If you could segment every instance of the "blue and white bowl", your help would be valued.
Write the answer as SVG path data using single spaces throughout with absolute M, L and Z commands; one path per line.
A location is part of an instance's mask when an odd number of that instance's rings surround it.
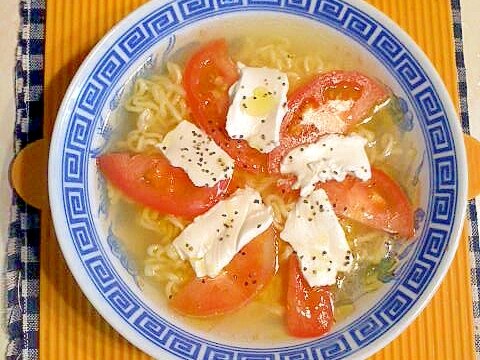
M 318 359 L 363 358 L 377 351 L 400 334 L 429 301 L 447 271 L 456 251 L 466 207 L 466 160 L 462 134 L 453 106 L 441 80 L 426 57 L 410 38 L 390 20 L 372 7 L 357 0 L 178 0 L 171 2 L 153 0 L 134 12 L 114 28 L 97 46 L 87 58 L 70 86 L 58 115 L 50 152 L 49 175 L 49 192 L 54 223 L 62 251 L 73 274 L 87 297 L 109 323 L 132 343 L 157 359 Z M 294 340 L 276 343 L 251 342 L 247 344 L 223 340 L 195 330 L 180 322 L 137 285 L 137 270 L 110 229 L 104 185 L 96 167 L 94 158 L 103 151 L 116 125 L 109 115 L 118 105 L 122 95 L 134 78 L 198 36 L 199 32 L 221 22 L 241 17 L 256 18 L 274 17 L 284 23 L 299 22 L 315 31 L 324 31 L 343 38 L 382 75 L 382 79 L 402 98 L 401 104 L 408 120 L 403 126 L 416 140 L 423 159 L 413 180 L 421 182 L 421 195 L 417 218 L 417 240 L 402 253 L 402 262 L 396 277 L 379 291 L 359 299 L 355 313 L 337 324 L 328 335 L 316 340 Z

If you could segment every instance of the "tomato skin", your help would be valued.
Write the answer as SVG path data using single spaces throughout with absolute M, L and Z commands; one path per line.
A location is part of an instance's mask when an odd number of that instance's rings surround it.
M 372 178 L 365 182 L 353 177 L 347 177 L 345 181 L 341 182 L 332 181 L 325 183 L 321 183 L 317 184 L 317 188 L 321 188 L 325 190 L 331 203 L 334 204 L 337 216 L 348 218 L 380 230 L 400 235 L 401 237 L 409 239 L 413 237 L 414 233 L 414 213 L 413 208 L 402 188 L 382 170 L 372 168 Z
M 282 123 L 281 130 L 281 144 L 269 154 L 269 172 L 274 173 L 280 172 L 280 164 L 284 156 L 293 149 L 303 144 L 315 143 L 322 135 L 333 133 L 347 133 L 356 125 L 370 115 L 375 106 L 384 102 L 390 94 L 385 87 L 376 81 L 358 72 L 338 70 L 320 74 L 294 92 L 290 97 L 288 103 L 288 111 Z M 352 105 L 348 110 L 340 111 L 334 116 L 324 116 L 325 121 L 320 129 L 313 125 L 301 124 L 304 113 L 308 108 L 325 115 L 334 115 L 329 104 L 333 100 L 352 101 Z
M 214 278 L 194 278 L 183 287 L 173 297 L 170 303 L 173 309 L 182 314 L 195 317 L 204 317 L 225 314 L 236 310 L 249 302 L 268 284 L 275 274 L 277 259 L 277 244 L 275 232 L 272 227 L 254 239 L 239 252 L 225 269 L 223 273 Z
M 291 189 L 296 179 L 289 176 L 284 176 L 280 174 L 264 174 L 261 182 L 259 185 L 253 184 L 248 181 L 252 179 L 252 174 L 246 171 L 235 169 L 233 176 L 226 192 L 226 196 L 229 196 L 239 189 L 243 189 L 249 186 L 255 188 L 259 187 L 261 189 L 260 194 L 274 194 L 280 196 L 285 203 L 291 203 L 296 201 L 300 196 L 300 190 Z
M 183 84 L 187 95 L 187 101 L 195 118 L 201 126 L 215 128 L 216 123 L 220 122 L 219 118 L 227 113 L 229 102 L 228 90 L 238 79 L 238 73 L 235 65 L 229 56 L 226 42 L 223 38 L 209 42 L 197 51 L 190 59 L 185 67 L 184 80 Z M 210 119 L 213 123 L 209 122 Z
M 328 287 L 310 287 L 304 278 L 300 270 L 299 263 L 296 254 L 292 254 L 289 259 L 288 268 L 289 268 L 287 297 L 286 314 L 286 321 L 287 329 L 290 335 L 304 338 L 321 336 L 329 331 L 334 323 L 333 302 L 331 293 Z
M 192 122 L 201 128 L 225 151 L 235 160 L 238 167 L 253 173 L 262 173 L 267 171 L 267 155 L 249 146 L 245 140 L 237 140 L 231 139 L 226 131 L 226 120 L 230 99 L 228 92 L 229 88 L 237 81 L 239 76 L 236 66 L 228 55 L 228 49 L 225 39 L 210 41 L 195 53 L 186 64 L 183 83 L 186 93 L 187 104 L 192 114 Z
M 97 164 L 100 170 L 107 180 L 129 198 L 143 205 L 164 213 L 191 219 L 205 212 L 220 200 L 228 187 L 229 180 L 220 181 L 213 187 L 198 187 L 194 185 L 182 169 L 171 166 L 167 159 L 161 154 L 145 155 L 147 154 L 111 153 L 97 157 Z

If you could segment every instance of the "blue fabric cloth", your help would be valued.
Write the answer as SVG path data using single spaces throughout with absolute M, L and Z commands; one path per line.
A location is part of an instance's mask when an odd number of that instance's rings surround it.
M 14 194 L 11 206 L 11 223 L 7 251 L 7 286 L 8 330 L 10 337 L 7 353 L 7 360 L 20 359 L 29 360 L 38 359 L 39 289 L 39 263 L 40 215 L 39 211 L 29 206 Z M 21 19 L 18 43 L 16 75 L 17 116 L 15 126 L 14 152 L 17 153 L 29 143 L 42 137 L 44 33 L 45 17 L 45 0 L 20 0 Z M 460 97 L 462 126 L 466 134 L 470 132 L 467 98 L 467 87 L 463 48 L 460 6 L 460 0 L 451 0 L 454 25 L 456 60 L 459 81 L 458 85 Z M 480 247 L 476 204 L 472 200 L 468 206 L 470 251 L 471 259 L 471 275 L 473 295 L 474 319 L 480 321 Z M 477 354 L 480 357 L 480 329 L 475 329 L 475 343 Z
M 9 235 L 7 247 L 7 266 L 6 270 L 8 321 L 8 331 L 10 339 L 7 349 L 6 359 L 20 359 L 29 360 L 38 359 L 39 290 L 39 264 L 40 214 L 38 210 L 29 206 L 14 193 L 11 205 Z M 29 143 L 42 138 L 43 98 L 43 67 L 44 45 L 45 0 L 20 0 L 20 21 L 16 65 L 16 114 L 14 140 L 14 154 L 18 152 Z
M 476 355 L 480 360 L 480 329 L 476 326 L 480 321 L 480 243 L 477 205 L 475 200 L 470 200 L 467 209 L 467 225 L 469 241 L 470 263 L 470 271 L 472 290 L 472 297 L 474 324 L 474 340 Z M 470 134 L 470 122 L 467 98 L 468 96 L 468 90 L 465 63 L 463 44 L 463 34 L 461 16 L 461 7 L 460 0 L 451 0 L 454 29 L 456 62 L 458 81 L 458 88 L 460 100 L 460 117 L 463 129 L 466 134 Z

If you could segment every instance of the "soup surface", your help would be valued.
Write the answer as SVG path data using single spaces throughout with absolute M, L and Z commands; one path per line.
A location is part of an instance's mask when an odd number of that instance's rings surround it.
M 224 31 L 225 37 L 210 40 L 212 32 L 205 33 L 206 41 L 176 51 L 154 71 L 136 79 L 117 116 L 123 122 L 107 153 L 97 162 L 108 181 L 109 211 L 113 233 L 120 239 L 139 271 L 139 282 L 158 303 L 171 309 L 174 315 L 195 328 L 233 341 L 278 340 L 321 335 L 354 311 L 358 299 L 393 279 L 398 262 L 397 255 L 413 236 L 413 206 L 419 199 L 418 186 L 413 181 L 419 160 L 413 141 L 405 130 L 405 117 L 400 100 L 371 72 L 373 66 L 335 37 L 316 37 L 295 27 L 286 30 L 271 21 L 261 27 L 257 25 L 240 34 L 233 30 Z M 269 230 L 252 241 L 249 246 L 258 246 L 254 241 L 274 241 L 275 262 L 270 275 L 258 276 L 258 283 L 249 280 L 250 291 L 242 301 L 235 298 L 235 285 L 228 291 L 202 294 L 204 304 L 187 304 L 179 300 L 179 294 L 196 280 L 197 273 L 172 244 L 199 216 L 245 187 L 257 191 L 266 207 L 271 209 L 273 220 Z M 320 181 L 314 188 L 325 190 L 348 246 L 346 271 L 337 271 L 334 284 L 311 286 L 305 281 L 306 268 L 296 247 L 282 238 L 287 220 L 303 200 L 295 184 L 295 176 L 279 169 L 293 151 L 320 141 L 331 133 L 362 138 L 372 177 L 363 181 L 350 172 L 344 180 Z M 280 71 L 289 80 L 279 145 L 268 153 L 253 147 L 242 138 L 234 139 L 224 130 L 227 114 L 234 100 L 233 88 L 244 66 L 248 68 L 266 68 Z M 180 167 L 172 167 L 161 148 L 165 139 L 184 119 L 199 127 L 235 161 L 233 175 L 209 187 L 193 185 Z M 240 104 L 253 116 L 264 113 L 271 108 L 268 86 L 257 88 Z M 306 122 L 305 112 L 319 107 L 328 104 L 314 119 L 343 118 L 341 126 L 330 121 L 325 132 Z M 306 331 L 315 316 L 298 314 L 294 307 L 320 311 L 328 323 Z M 241 277 L 242 270 L 232 271 L 234 261 L 240 261 L 243 268 L 266 260 L 269 250 L 260 246 L 263 258 L 249 263 L 235 258 L 222 271 Z M 161 196 L 139 186 L 139 181 L 163 190 Z M 219 305 L 217 299 L 231 296 L 233 304 Z M 330 78 L 332 74 L 341 79 L 331 84 L 319 79 Z M 259 240 L 269 231 L 275 234 L 271 240 Z M 197 281 L 214 281 L 215 277 L 202 276 Z M 361 100 L 365 102 L 364 109 L 354 111 Z M 364 100 L 366 80 L 370 98 Z M 205 64 L 214 68 L 204 75 Z M 161 171 L 169 172 L 167 177 L 158 177 Z M 308 299 L 299 297 L 298 292 L 308 295 Z M 290 144 L 286 139 L 301 139 Z M 292 272 L 297 275 L 295 288 Z M 314 100 L 321 91 L 323 98 Z M 247 249 L 246 258 L 254 252 Z

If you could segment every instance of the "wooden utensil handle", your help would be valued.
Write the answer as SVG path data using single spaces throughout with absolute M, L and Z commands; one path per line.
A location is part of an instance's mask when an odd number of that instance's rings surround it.
M 480 195 L 480 141 L 468 135 L 464 135 L 464 138 L 467 156 L 468 166 L 468 198 L 471 199 L 479 195 Z
M 30 144 L 17 154 L 13 160 L 10 167 L 10 181 L 13 188 L 21 198 L 31 206 L 41 209 L 48 209 L 48 188 L 47 184 L 48 172 L 48 144 L 45 139 L 41 139 Z

